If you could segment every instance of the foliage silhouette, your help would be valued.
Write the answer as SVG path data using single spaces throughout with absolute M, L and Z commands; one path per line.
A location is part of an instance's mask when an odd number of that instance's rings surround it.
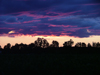
M 87 47 L 92 47 L 90 43 L 88 43 Z
M 51 45 L 49 46 L 52 47 L 59 47 L 59 43 L 60 42 L 56 41 L 53 40 Z
M 49 45 L 48 41 L 46 39 L 42 38 L 38 38 L 34 43 L 36 47 L 47 48 Z
M 86 47 L 86 44 L 83 42 L 77 42 L 75 46 L 76 47 Z
M 70 41 L 66 41 L 63 45 L 63 47 L 73 47 L 71 46 L 75 43 L 74 42 L 71 38 Z
M 59 42 L 54 40 L 53 39 L 52 44 L 49 45 L 48 41 L 46 39 L 42 38 L 37 38 L 37 41 L 36 39 L 34 43 L 27 44 L 29 45 L 21 43 L 19 44 L 17 43 L 11 47 L 11 44 L 9 43 L 3 47 L 5 48 L 3 49 L 2 50 L 0 46 L 0 51 L 1 49 L 2 53 L 51 53 L 49 52 L 54 53 L 65 53 L 63 52 L 67 53 L 65 52 L 69 53 L 70 52 L 74 53 L 76 52 L 71 50 L 80 50 L 84 52 L 86 51 L 84 50 L 91 50 L 92 49 L 97 50 L 97 47 L 99 50 L 100 46 L 100 44 L 98 41 L 97 43 L 95 42 L 92 43 L 92 46 L 89 42 L 87 45 L 83 42 L 77 42 L 74 47 L 71 46 L 75 43 L 74 42 L 71 38 L 70 40 L 63 43 L 63 47 L 59 47 Z

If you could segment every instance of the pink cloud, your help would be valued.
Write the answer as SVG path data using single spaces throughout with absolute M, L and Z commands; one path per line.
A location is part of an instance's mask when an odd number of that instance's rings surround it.
M 82 29 L 84 28 L 69 28 L 65 29 L 65 28 L 62 30 L 66 31 L 70 31 L 75 32 L 77 30 Z
M 90 28 L 90 26 L 88 27 L 77 27 L 73 28 L 75 27 L 69 28 L 65 29 L 67 28 L 63 28 L 64 31 L 70 31 L 75 32 L 77 30 L 82 29 L 86 29 Z
M 14 22 L 12 23 L 8 22 L 4 22 L 7 24 L 21 24 L 21 22 Z
M 77 10 L 79 11 L 76 11 L 64 13 L 52 12 L 46 11 L 46 14 L 59 14 L 54 16 L 44 15 L 32 14 L 29 13 L 32 12 L 37 12 L 35 11 L 27 11 L 19 12 L 20 14 L 16 16 L 21 16 L 26 15 L 28 17 L 33 17 L 35 19 L 47 18 L 51 18 L 48 20 L 59 19 L 64 17 L 62 16 L 68 16 L 74 14 L 72 13 L 80 12 L 82 10 Z
M 16 29 L 14 28 L 8 28 L 2 27 L 4 28 L 0 28 L 1 29 L 7 29 L 11 30 L 12 29 Z
M 40 20 L 32 20 L 30 21 L 25 21 L 22 23 L 26 23 L 37 22 L 42 21 Z
M 76 27 L 78 26 L 66 25 L 56 25 L 50 24 L 49 27 Z
M 67 16 L 77 12 L 78 12 L 82 11 L 80 10 L 76 11 L 64 13 L 62 12 L 63 13 L 59 12 L 61 13 L 55 12 L 48 12 L 45 14 L 52 14 L 50 13 L 54 14 L 58 14 L 58 16 L 65 16 L 66 15 Z
M 40 31 L 35 31 L 37 32 L 33 34 L 24 34 L 20 33 L 14 34 L 7 34 L 3 33 L 5 34 L 0 34 L 0 36 L 15 36 L 13 37 L 22 36 L 33 36 L 31 37 L 36 36 L 42 36 L 46 37 L 51 36 L 57 36 L 58 33 L 62 33 L 58 36 L 67 36 L 71 37 L 68 35 L 72 33 L 67 33 L 63 31 L 59 32 L 49 32 L 50 34 L 51 35 L 45 34 L 46 35 L 40 34 L 37 33 L 45 33 Z M 72 37 L 74 37 L 73 35 Z
M 18 31 L 23 31 L 23 29 L 19 29 Z
M 26 26 L 28 27 L 32 27 L 33 28 L 38 26 Z

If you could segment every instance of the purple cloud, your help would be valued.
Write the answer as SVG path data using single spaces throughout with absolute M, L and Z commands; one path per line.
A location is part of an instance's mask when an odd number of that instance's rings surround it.
M 51 36 L 60 36 L 65 35 L 69 36 L 82 37 L 88 37 L 91 35 L 100 35 L 100 7 L 100 2 L 96 0 L 83 0 L 85 1 L 75 0 L 70 1 L 64 0 L 28 0 L 10 0 L 8 1 L 2 0 L 0 6 L 0 35 L 14 36 L 19 35 L 30 35 L 34 36 L 38 35 Z M 7 34 L 11 31 L 15 31 L 15 33 L 9 34 Z

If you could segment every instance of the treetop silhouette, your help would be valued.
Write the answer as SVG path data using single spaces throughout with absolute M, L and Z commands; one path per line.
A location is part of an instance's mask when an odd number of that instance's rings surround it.
M 35 43 L 30 43 L 29 45 L 21 43 L 20 44 L 16 43 L 15 45 L 11 47 L 11 44 L 10 43 L 6 43 L 8 44 L 4 46 L 4 49 L 7 49 L 5 50 L 10 49 L 18 50 L 27 49 L 33 49 L 37 47 L 44 48 L 55 47 L 59 47 L 59 42 L 55 40 L 52 41 L 52 44 L 49 44 L 47 40 L 43 38 L 36 38 L 38 39 L 33 42 Z M 92 46 L 89 42 L 86 46 L 86 43 L 82 42 L 77 42 L 74 47 L 95 47 L 100 48 L 100 44 L 98 41 L 97 43 L 95 42 L 92 43 Z M 69 41 L 65 41 L 63 44 L 63 47 L 73 47 L 71 46 L 75 43 L 74 42 L 71 38 Z M 0 48 L 1 50 L 1 45 Z

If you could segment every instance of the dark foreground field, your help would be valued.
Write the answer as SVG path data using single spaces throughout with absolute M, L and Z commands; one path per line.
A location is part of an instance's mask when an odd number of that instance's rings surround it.
M 0 75 L 25 75 L 23 74 L 32 75 L 45 75 L 43 74 L 52 75 L 57 74 L 62 75 L 71 74 L 75 74 L 79 75 L 79 74 L 83 75 L 88 74 L 88 75 L 92 74 L 97 75 L 95 74 L 100 74 L 100 54 L 93 53 L 91 54 L 87 54 L 83 53 L 79 54 L 70 54 L 72 53 L 66 54 L 62 54 L 64 53 L 58 54 L 50 53 L 46 54 L 43 53 L 39 54 L 0 54 L 0 69 L 1 73 Z

